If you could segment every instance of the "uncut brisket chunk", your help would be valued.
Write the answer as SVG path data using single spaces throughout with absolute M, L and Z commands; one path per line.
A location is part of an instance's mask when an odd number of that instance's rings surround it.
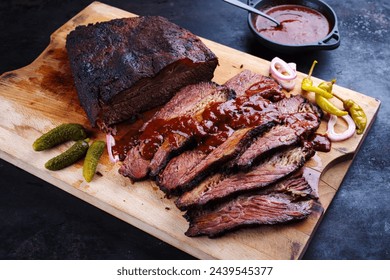
M 233 92 L 229 89 L 211 82 L 201 82 L 201 83 L 190 85 L 183 88 L 165 105 L 163 106 L 141 130 L 141 134 L 138 141 L 138 144 L 130 149 L 119 171 L 122 175 L 130 178 L 135 181 L 141 180 L 146 178 L 150 172 L 158 172 L 159 168 L 163 167 L 173 153 L 178 151 L 188 144 L 192 139 L 191 131 L 194 127 L 189 126 L 186 133 L 182 128 L 180 133 L 180 125 L 189 124 L 195 126 L 198 124 L 196 119 L 210 103 L 226 101 L 234 97 Z M 153 142 L 152 149 L 148 146 Z
M 193 207 L 198 207 L 206 204 L 210 202 L 225 199 L 242 192 L 257 190 L 266 187 L 287 176 L 293 173 L 303 166 L 306 161 L 314 155 L 314 150 L 310 147 L 301 147 L 290 147 L 287 149 L 276 153 L 269 158 L 264 159 L 259 165 L 253 167 L 247 172 L 241 171 L 233 174 L 217 173 L 201 182 L 198 186 L 180 196 L 176 201 L 176 205 L 179 209 L 184 210 Z
M 210 81 L 218 62 L 217 57 L 193 34 L 161 17 L 151 16 L 124 18 L 78 27 L 67 36 L 66 47 L 75 84 L 81 104 L 87 114 L 89 121 L 93 125 L 107 126 L 133 117 L 139 113 L 164 104 L 183 86 L 203 81 Z
M 260 194 L 242 195 L 230 201 L 226 202 L 211 210 L 199 210 L 189 211 L 186 216 L 190 224 L 188 229 L 185 234 L 190 237 L 205 235 L 212 237 L 219 236 L 228 231 L 234 230 L 243 227 L 257 225 L 283 223 L 295 220 L 300 220 L 305 218 L 311 213 L 311 209 L 313 204 L 313 200 L 295 201 L 293 197 L 289 195 L 281 193 L 272 193 L 268 194 Z

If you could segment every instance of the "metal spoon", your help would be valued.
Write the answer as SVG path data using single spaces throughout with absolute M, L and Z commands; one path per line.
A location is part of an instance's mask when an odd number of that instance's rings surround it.
M 252 7 L 241 2 L 237 0 L 222 0 L 230 4 L 246 10 L 250 12 L 254 13 L 268 19 L 272 21 L 278 26 L 281 24 L 277 20 L 262 12 Z

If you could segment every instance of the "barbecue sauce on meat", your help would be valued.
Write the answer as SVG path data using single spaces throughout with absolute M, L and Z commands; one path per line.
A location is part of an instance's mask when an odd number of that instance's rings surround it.
M 174 145 L 177 137 L 195 138 L 198 148 L 203 152 L 208 153 L 224 142 L 235 130 L 246 127 L 252 127 L 261 123 L 263 116 L 278 118 L 277 108 L 269 101 L 258 95 L 243 96 L 224 102 L 216 102 L 212 103 L 204 110 L 200 116 L 190 116 L 186 115 L 167 120 L 159 119 L 153 119 L 145 128 L 139 136 L 135 135 L 128 138 L 123 142 L 113 147 L 114 154 L 117 154 L 121 160 L 126 156 L 127 151 L 135 144 L 140 143 L 142 157 L 148 160 L 152 159 L 158 148 L 167 140 L 172 145 Z

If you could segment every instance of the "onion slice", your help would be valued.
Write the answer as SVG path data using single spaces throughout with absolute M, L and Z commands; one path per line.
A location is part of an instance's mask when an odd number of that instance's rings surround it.
M 289 91 L 292 91 L 290 90 L 294 89 L 296 82 L 295 84 L 295 80 L 291 80 L 293 81 L 278 81 L 281 86 L 285 89 Z
M 287 81 L 294 80 L 297 76 L 296 71 L 290 66 L 292 65 L 287 63 L 281 59 L 277 57 L 276 57 L 271 60 L 270 70 L 271 74 L 279 79 Z M 296 69 L 296 64 L 295 67 Z
M 113 146 L 115 146 L 115 141 L 114 137 L 110 134 L 106 134 L 107 151 L 108 151 L 109 158 L 112 163 L 115 163 L 119 161 L 119 157 L 116 155 L 117 156 L 113 156 L 112 149 Z
M 275 58 L 271 60 L 270 71 L 271 76 L 284 88 L 289 91 L 293 89 L 295 86 L 295 80 L 297 76 L 296 71 L 296 64 L 294 63 L 287 63 L 281 59 L 277 57 L 275 57 Z
M 356 126 L 352 118 L 348 115 L 342 116 L 342 117 L 346 122 L 348 125 L 348 127 L 344 132 L 340 133 L 336 133 L 334 129 L 334 127 L 337 121 L 337 116 L 330 114 L 330 118 L 328 122 L 328 127 L 326 133 L 326 134 L 330 140 L 336 142 L 345 140 L 353 136 L 355 132 L 356 128 Z

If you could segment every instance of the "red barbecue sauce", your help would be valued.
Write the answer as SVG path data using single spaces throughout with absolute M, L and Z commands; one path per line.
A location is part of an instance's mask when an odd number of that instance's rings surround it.
M 314 133 L 309 139 L 309 141 L 311 141 L 314 150 L 324 152 L 329 152 L 331 149 L 331 142 L 327 136 L 322 134 Z
M 276 26 L 275 23 L 260 16 L 256 16 L 254 20 L 254 25 L 257 31 L 264 37 L 278 43 L 290 45 L 301 45 L 315 43 L 326 37 L 330 31 L 330 25 L 326 17 L 319 12 L 313 9 L 299 5 L 280 5 L 262 11 L 281 22 L 280 26 Z
M 187 139 L 192 138 L 197 145 L 197 150 L 205 153 L 209 153 L 224 142 L 238 129 L 254 127 L 266 122 L 280 122 L 280 113 L 274 103 L 262 97 L 262 95 L 269 98 L 271 93 L 268 86 L 255 83 L 245 91 L 245 95 L 223 102 L 215 102 L 208 105 L 203 112 L 195 116 L 183 115 L 168 120 L 160 119 L 153 119 L 146 120 L 132 129 L 128 129 L 127 133 L 118 139 L 112 149 L 114 155 L 118 155 L 120 160 L 124 160 L 127 153 L 135 145 L 140 144 L 140 149 L 141 155 L 144 159 L 151 160 L 159 148 L 167 141 L 172 147 L 176 144 L 182 144 L 183 137 Z M 321 146 L 325 141 L 318 138 L 312 140 L 317 146 Z M 274 97 L 277 101 L 285 96 L 279 95 Z
M 147 123 L 140 133 L 129 133 L 118 139 L 113 147 L 113 154 L 118 156 L 122 161 L 129 150 L 138 143 L 142 143 L 140 146 L 141 156 L 145 159 L 152 159 L 158 148 L 167 140 L 171 146 L 179 142 L 181 137 L 190 138 L 195 138 L 195 142 L 198 143 L 197 149 L 203 152 L 208 153 L 217 147 L 221 144 L 238 129 L 248 127 L 252 127 L 262 123 L 264 119 L 278 121 L 278 111 L 274 104 L 259 95 L 252 95 L 256 91 L 253 87 L 251 92 L 244 96 L 229 100 L 225 102 L 216 102 L 212 103 L 200 114 L 196 116 L 191 116 L 185 115 L 167 120 L 159 119 L 153 119 Z

